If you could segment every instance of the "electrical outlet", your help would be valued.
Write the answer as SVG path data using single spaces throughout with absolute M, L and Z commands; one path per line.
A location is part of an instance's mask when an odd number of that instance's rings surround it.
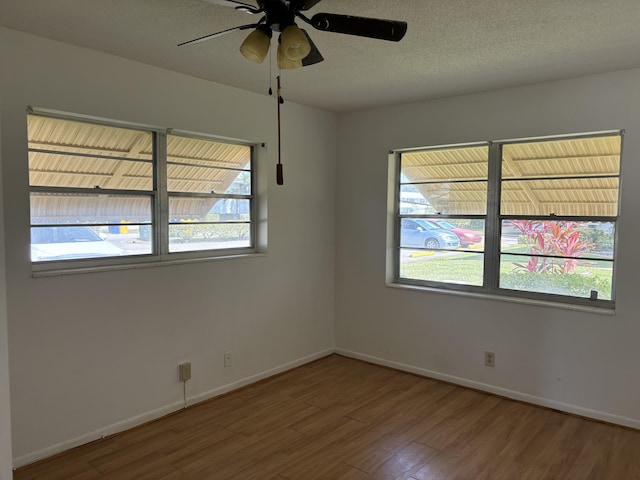
M 185 381 L 191 379 L 191 364 L 190 362 L 186 362 L 179 365 L 179 377 L 181 381 Z
M 232 365 L 232 352 L 229 351 L 224 353 L 224 367 L 231 367 Z
M 490 351 L 485 351 L 485 365 L 491 367 L 495 367 L 495 353 Z

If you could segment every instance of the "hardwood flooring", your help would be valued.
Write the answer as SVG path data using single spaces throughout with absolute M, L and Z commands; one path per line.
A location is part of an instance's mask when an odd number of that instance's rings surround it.
M 496 479 L 623 480 L 640 479 L 640 432 L 588 420 L 334 355 L 126 432 L 75 449 L 55 457 L 15 471 L 15 480 L 218 480 L 405 480 Z

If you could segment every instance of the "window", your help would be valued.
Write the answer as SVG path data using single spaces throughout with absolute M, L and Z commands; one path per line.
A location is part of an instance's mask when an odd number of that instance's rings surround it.
M 254 179 L 255 175 L 255 145 L 229 142 L 204 136 L 187 135 L 156 128 L 137 128 L 132 126 L 31 112 L 28 116 L 29 173 L 31 221 L 31 259 L 37 269 L 54 269 L 186 258 L 196 258 L 256 252 Z
M 392 155 L 393 197 L 393 281 L 402 284 L 613 308 L 615 297 L 614 278 L 616 229 L 618 220 L 621 147 L 623 132 L 618 131 L 553 138 L 507 141 L 395 151 Z

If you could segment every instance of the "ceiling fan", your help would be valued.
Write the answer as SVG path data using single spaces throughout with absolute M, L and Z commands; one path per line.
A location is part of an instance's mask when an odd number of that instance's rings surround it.
M 181 46 L 198 43 L 222 36 L 236 31 L 253 29 L 241 45 L 240 50 L 244 57 L 256 63 L 262 63 L 268 53 L 273 32 L 279 32 L 277 61 L 279 69 L 289 69 L 312 65 L 324 61 L 323 57 L 305 30 L 299 28 L 294 21 L 298 18 L 318 30 L 397 42 L 403 38 L 407 30 L 407 22 L 327 13 L 318 13 L 309 18 L 303 13 L 318 4 L 321 0 L 256 0 L 257 6 L 234 0 L 204 0 L 211 4 L 229 7 L 244 13 L 262 16 L 257 22 L 239 26 L 204 36 L 179 44 Z
M 407 29 L 407 22 L 327 13 L 318 13 L 309 18 L 303 12 L 317 5 L 322 0 L 256 0 L 257 6 L 234 0 L 203 0 L 209 3 L 232 8 L 238 11 L 253 15 L 263 14 L 257 22 L 239 26 L 204 36 L 179 44 L 181 46 L 198 43 L 219 37 L 236 31 L 253 29 L 241 45 L 240 51 L 245 58 L 259 64 L 263 62 L 270 48 L 273 32 L 279 32 L 277 55 L 277 64 L 280 69 L 291 69 L 311 65 L 322 62 L 324 58 L 305 30 L 299 28 L 294 21 L 298 18 L 318 30 L 398 42 L 405 36 Z M 283 185 L 283 167 L 281 161 L 281 135 L 280 106 L 284 101 L 281 95 L 280 76 L 278 76 L 277 106 L 278 142 L 278 160 L 276 174 L 278 185 Z

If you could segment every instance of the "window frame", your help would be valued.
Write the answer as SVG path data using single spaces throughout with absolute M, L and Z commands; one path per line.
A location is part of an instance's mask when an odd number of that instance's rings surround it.
M 387 210 L 387 255 L 386 282 L 388 286 L 403 287 L 444 293 L 461 294 L 529 303 L 581 308 L 585 307 L 599 311 L 611 311 L 615 310 L 616 288 L 616 277 L 618 249 L 618 234 L 621 204 L 622 164 L 624 137 L 624 129 L 584 133 L 557 135 L 467 143 L 396 149 L 389 151 Z M 400 214 L 402 155 L 406 153 L 483 146 L 488 145 L 487 168 L 487 206 L 485 215 L 451 214 L 438 214 L 436 217 L 444 220 L 453 219 L 485 218 L 485 228 L 483 285 L 479 286 L 404 278 L 400 276 L 401 260 L 401 246 L 400 242 L 401 222 L 403 218 L 428 218 L 436 215 L 423 215 L 419 214 L 407 215 Z M 519 215 L 503 215 L 501 211 L 502 177 L 502 150 L 505 145 L 527 143 L 556 141 L 603 137 L 620 136 L 620 146 L 616 217 L 605 216 Z M 611 222 L 614 226 L 611 296 L 610 300 L 506 289 L 499 286 L 500 275 L 501 237 L 502 220 L 527 219 L 562 221 L 577 220 L 591 222 Z
M 266 255 L 266 192 L 264 168 L 259 167 L 266 159 L 266 144 L 261 142 L 253 142 L 215 135 L 142 124 L 34 107 L 29 106 L 27 110 L 27 116 L 37 116 L 151 133 L 153 150 L 152 159 L 153 185 L 151 190 L 99 189 L 100 194 L 111 195 L 132 195 L 150 197 L 151 203 L 151 223 L 148 224 L 152 229 L 151 253 L 144 254 L 42 261 L 30 261 L 34 277 L 117 269 L 149 267 L 179 263 L 185 263 L 250 256 Z M 169 252 L 169 199 L 175 192 L 168 192 L 168 172 L 167 139 L 168 135 L 250 147 L 250 166 L 251 194 L 240 196 L 249 200 L 250 218 L 248 222 L 250 231 L 249 246 Z M 87 193 L 96 194 L 96 189 L 59 187 L 33 186 L 28 178 L 28 194 L 37 193 Z M 239 195 L 222 193 L 214 195 L 219 198 L 231 198 Z M 30 140 L 27 140 L 27 152 L 33 151 L 29 145 Z M 31 228 L 31 206 L 28 222 Z M 197 197 L 197 193 L 186 194 Z M 185 192 L 176 192 L 180 196 Z

